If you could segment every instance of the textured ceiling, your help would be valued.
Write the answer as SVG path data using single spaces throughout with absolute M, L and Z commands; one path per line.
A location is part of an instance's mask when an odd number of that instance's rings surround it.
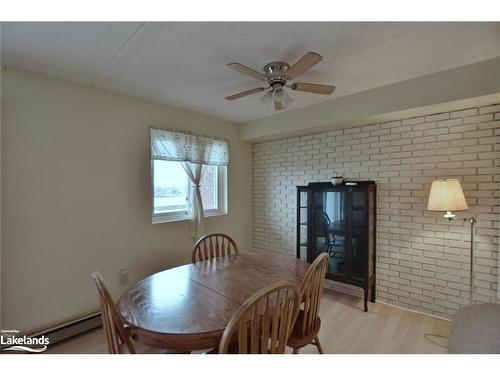
M 331 97 L 295 92 L 290 93 L 296 101 L 288 108 L 293 109 L 372 88 L 500 56 L 500 27 L 497 23 L 226 23 L 2 23 L 2 63 L 153 100 L 219 117 L 237 123 L 252 121 L 275 113 L 272 107 L 268 107 L 259 101 L 260 93 L 232 102 L 224 100 L 225 96 L 259 86 L 259 82 L 226 68 L 225 64 L 236 61 L 259 70 L 268 62 L 279 60 L 292 63 L 308 51 L 318 52 L 324 57 L 323 61 L 298 79 L 302 81 L 337 85 L 337 89 Z

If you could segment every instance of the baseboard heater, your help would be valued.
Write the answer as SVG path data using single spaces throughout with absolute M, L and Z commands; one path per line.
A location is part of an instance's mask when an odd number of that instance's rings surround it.
M 100 311 L 74 320 L 66 322 L 39 332 L 34 333 L 28 336 L 37 337 L 44 336 L 49 338 L 49 347 L 66 340 L 98 328 L 102 326 L 101 316 Z

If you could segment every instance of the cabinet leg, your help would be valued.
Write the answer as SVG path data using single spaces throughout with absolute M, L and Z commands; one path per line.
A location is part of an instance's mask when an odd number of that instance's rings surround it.
M 374 279 L 372 286 L 371 287 L 371 302 L 374 303 L 376 302 L 376 283 Z
M 364 291 L 364 311 L 367 312 L 368 310 L 368 304 L 367 306 L 368 298 L 368 288 L 365 288 Z

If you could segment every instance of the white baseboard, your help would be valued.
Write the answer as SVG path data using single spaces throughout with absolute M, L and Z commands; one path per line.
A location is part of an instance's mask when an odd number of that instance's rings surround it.
M 440 316 L 435 315 L 412 309 L 397 305 L 392 304 L 382 300 L 376 299 L 376 303 L 378 303 L 386 305 L 403 310 L 423 315 L 442 320 L 449 322 L 451 321 L 451 319 Z M 358 294 L 356 293 L 350 293 L 345 290 L 339 290 L 339 289 L 325 283 L 325 288 L 334 291 L 341 293 L 347 294 L 360 298 L 364 298 L 363 293 Z
M 385 301 L 380 301 L 380 300 L 375 303 L 380 303 L 403 310 L 423 315 L 437 319 L 449 322 L 451 322 L 451 319 L 436 315 L 431 314 L 405 307 L 392 304 Z
M 48 337 L 50 342 L 49 347 L 67 339 L 74 337 L 102 326 L 100 312 L 84 316 L 80 318 L 40 331 L 30 335 L 33 337 L 44 336 Z

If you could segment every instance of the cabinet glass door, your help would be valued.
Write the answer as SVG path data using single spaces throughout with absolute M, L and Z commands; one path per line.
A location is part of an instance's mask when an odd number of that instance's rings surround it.
M 367 235 L 366 237 L 368 221 L 367 212 L 368 212 L 367 205 L 367 193 L 359 191 L 354 191 L 352 194 L 352 268 L 352 279 L 364 279 L 366 274 L 366 263 L 367 259 L 366 255 L 367 245 Z
M 367 211 L 368 219 L 368 277 L 371 277 L 375 271 L 374 267 L 375 247 L 375 219 L 374 215 L 375 209 L 375 193 L 372 189 L 368 194 L 368 213 Z
M 314 219 L 314 229 L 311 247 L 312 247 L 312 257 L 308 261 L 313 261 L 320 253 L 325 252 L 329 254 L 329 268 L 328 273 L 344 276 L 348 273 L 346 258 L 347 249 L 346 247 L 347 229 L 345 213 L 346 197 L 346 193 L 339 191 L 323 191 L 313 193 L 313 208 L 312 212 Z
M 308 201 L 308 191 L 300 189 L 299 188 L 297 198 L 298 199 L 297 206 L 298 211 L 297 220 L 298 220 L 297 227 L 297 257 L 303 260 L 307 260 L 308 238 L 308 211 L 307 207 Z

